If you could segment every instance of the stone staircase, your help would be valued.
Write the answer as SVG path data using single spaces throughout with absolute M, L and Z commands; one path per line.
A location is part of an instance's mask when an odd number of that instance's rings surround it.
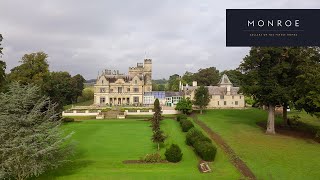
M 119 115 L 120 115 L 124 114 L 119 110 L 117 109 L 114 109 L 110 110 L 106 112 L 101 112 L 97 115 L 96 119 L 117 119 Z

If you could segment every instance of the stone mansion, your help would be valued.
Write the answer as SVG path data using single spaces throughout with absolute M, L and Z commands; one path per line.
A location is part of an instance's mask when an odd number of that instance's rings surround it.
M 98 77 L 95 85 L 94 86 L 94 104 L 99 105 L 142 105 L 143 103 L 144 94 L 152 91 L 152 59 L 145 59 L 143 63 L 137 63 L 137 67 L 129 67 L 129 72 L 127 75 L 121 74 L 116 70 L 112 71 L 110 70 L 104 70 Z
M 195 81 L 193 82 L 192 86 L 179 84 L 179 92 L 152 91 L 152 59 L 144 59 L 144 63 L 137 63 L 136 67 L 130 67 L 127 75 L 119 73 L 117 70 L 105 70 L 100 74 L 98 75 L 97 80 L 94 86 L 94 104 L 100 106 L 115 106 L 125 105 L 144 106 L 153 105 L 155 99 L 158 98 L 162 106 L 168 106 L 173 107 L 184 97 L 188 97 L 193 101 L 195 90 L 199 87 Z M 245 106 L 244 96 L 238 93 L 240 87 L 234 87 L 227 75 L 224 74 L 219 82 L 218 86 L 207 86 L 211 99 L 207 108 L 244 108 Z

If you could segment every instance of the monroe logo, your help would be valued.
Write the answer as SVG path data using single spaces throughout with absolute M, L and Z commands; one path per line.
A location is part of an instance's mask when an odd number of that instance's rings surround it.
M 302 46 L 320 46 L 320 9 L 226 9 L 226 46 Z
M 299 19 L 293 20 L 284 20 L 286 21 L 278 20 L 263 20 L 259 19 L 261 20 L 248 20 L 247 23 L 247 27 L 253 27 L 257 26 L 262 27 L 268 26 L 266 27 L 275 27 L 273 26 L 280 27 L 284 27 L 282 26 L 291 27 L 299 27 Z

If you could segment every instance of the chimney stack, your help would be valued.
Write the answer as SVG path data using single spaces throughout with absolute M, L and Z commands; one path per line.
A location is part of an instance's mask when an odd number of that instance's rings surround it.
M 192 86 L 195 87 L 197 86 L 197 81 L 193 81 L 192 85 L 193 84 Z

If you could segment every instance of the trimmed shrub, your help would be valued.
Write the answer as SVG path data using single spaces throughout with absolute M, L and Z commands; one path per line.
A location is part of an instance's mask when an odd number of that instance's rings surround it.
M 193 146 L 195 142 L 200 141 L 206 141 L 210 143 L 211 143 L 211 139 L 206 136 L 199 130 L 195 128 L 192 128 L 187 132 L 186 137 L 186 144 L 190 146 Z
M 182 119 L 187 119 L 187 115 L 185 114 L 178 114 L 176 118 L 178 122 L 179 121 Z
M 194 143 L 194 147 L 196 152 L 203 160 L 208 161 L 213 161 L 215 158 L 216 152 L 216 148 L 213 144 L 206 141 L 198 141 Z
M 194 127 L 193 123 L 189 120 L 185 119 L 181 119 L 180 121 L 183 133 L 184 132 L 188 132 L 188 130 Z
M 179 146 L 175 144 L 171 144 L 170 148 L 168 149 L 166 149 L 165 155 L 167 160 L 170 162 L 174 162 L 175 163 L 181 161 L 182 157 L 182 155 L 183 155 Z
M 62 118 L 62 122 L 67 122 L 65 123 L 70 122 L 74 122 L 74 118 L 67 117 L 63 117 L 65 118 Z
M 162 161 L 161 156 L 159 153 L 154 153 L 150 154 L 147 154 L 143 159 L 144 162 L 151 163 L 155 163 L 160 162 Z

